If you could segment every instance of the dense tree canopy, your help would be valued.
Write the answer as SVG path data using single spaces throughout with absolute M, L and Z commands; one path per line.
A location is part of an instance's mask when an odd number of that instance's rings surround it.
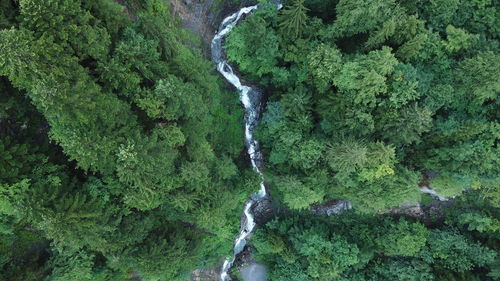
M 337 0 L 327 1 L 306 0 L 302 1 L 285 1 L 281 12 L 265 5 L 230 34 L 226 46 L 229 59 L 238 65 L 243 75 L 269 91 L 269 99 L 258 130 L 258 137 L 264 148 L 270 192 L 283 207 L 279 217 L 257 231 L 253 242 L 258 260 L 269 266 L 269 280 L 498 280 L 498 214 L 500 184 L 499 117 L 499 38 L 498 3 L 494 1 L 460 1 Z M 390 208 L 409 204 L 430 202 L 421 195 L 420 186 L 430 186 L 443 196 L 457 196 L 468 190 L 463 197 L 454 201 L 432 220 L 422 215 L 416 218 L 397 217 L 387 214 Z M 312 204 L 327 207 L 334 198 L 351 200 L 354 211 L 334 217 L 314 217 L 308 210 Z
M 256 134 L 264 156 L 263 171 L 268 189 L 277 207 L 277 217 L 257 229 L 251 244 L 256 259 L 269 267 L 269 281 L 426 280 L 500 280 L 500 209 L 500 89 L 499 2 L 494 0 L 290 0 L 279 11 L 274 0 L 259 0 L 259 9 L 236 26 L 224 41 L 227 57 L 247 83 L 262 88 L 265 93 L 264 108 Z M 231 242 L 239 230 L 243 202 L 258 188 L 261 178 L 252 170 L 244 150 L 244 115 L 237 96 L 204 57 L 194 35 L 184 29 L 170 10 L 171 1 L 151 0 L 1 0 L 0 5 L 0 280 L 28 281 L 33 280 L 187 280 L 192 269 L 217 265 L 233 251 Z M 354 210 L 336 216 L 314 216 L 309 209 L 340 200 L 351 200 Z M 418 203 L 439 211 L 410 216 L 396 215 L 398 206 Z M 457 198 L 440 205 L 420 193 L 423 186 L 434 188 L 440 195 Z
M 499 10 L 494 1 L 342 1 L 326 1 L 321 4 L 317 1 L 288 1 L 280 13 L 266 5 L 230 33 L 226 47 L 229 59 L 238 64 L 242 72 L 272 93 L 258 132 L 269 163 L 266 171 L 271 183 L 271 192 L 291 209 L 299 209 L 334 198 L 351 200 L 359 212 L 374 212 L 407 203 L 419 202 L 419 185 L 429 185 L 445 196 L 457 195 L 465 189 L 478 189 L 493 202 L 498 202 L 500 155 L 497 144 L 499 137 L 498 109 L 499 93 L 498 19 L 492 15 Z
M 126 8 L 138 18 L 131 20 L 124 11 L 125 7 L 110 1 L 57 0 L 41 1 L 2 1 L 0 28 L 0 88 L 1 94 L 0 125 L 0 190 L 1 280 L 112 280 L 123 280 L 133 272 L 150 280 L 183 280 L 188 272 L 196 267 L 218 261 L 232 246 L 227 242 L 238 230 L 238 217 L 244 199 L 259 181 L 238 157 L 243 148 L 242 112 L 238 105 L 237 96 L 223 89 L 221 79 L 211 74 L 212 65 L 203 59 L 197 49 L 187 48 L 189 36 L 172 17 L 166 3 L 152 0 Z
M 269 279 L 274 280 L 414 280 L 498 280 L 496 265 L 499 244 L 498 230 L 484 230 L 464 229 L 458 221 L 453 219 L 459 209 L 465 207 L 478 211 L 478 204 L 484 200 L 469 196 L 448 210 L 447 223 L 443 224 L 438 221 L 427 221 L 425 225 L 412 219 L 387 215 L 377 216 L 356 214 L 352 212 L 330 217 L 313 217 L 305 212 L 289 214 L 285 213 L 257 231 L 256 236 L 252 242 L 256 250 L 256 258 L 269 266 Z M 484 211 L 489 210 L 498 213 L 498 209 L 483 207 Z M 488 240 L 485 235 L 491 235 Z

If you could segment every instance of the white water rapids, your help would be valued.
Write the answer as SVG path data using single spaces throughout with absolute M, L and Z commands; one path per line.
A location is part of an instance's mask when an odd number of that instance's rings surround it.
M 261 92 L 254 88 L 248 86 L 242 85 L 240 80 L 231 67 L 224 58 L 222 43 L 224 38 L 240 20 L 243 16 L 250 13 L 258 8 L 256 4 L 255 6 L 246 7 L 231 15 L 224 19 L 220 26 L 219 31 L 214 37 L 211 44 L 212 60 L 216 65 L 218 70 L 225 78 L 230 83 L 238 89 L 240 93 L 240 98 L 245 110 L 245 141 L 248 154 L 250 158 L 252 167 L 262 178 L 259 191 L 250 197 L 245 204 L 244 213 L 246 222 L 235 241 L 232 258 L 224 262 L 220 276 L 221 281 L 231 280 L 228 272 L 232 266 L 237 255 L 242 252 L 246 244 L 247 238 L 251 233 L 255 226 L 254 217 L 251 211 L 252 206 L 267 195 L 260 166 L 262 158 L 258 142 L 254 139 L 253 132 L 257 124 L 261 109 Z

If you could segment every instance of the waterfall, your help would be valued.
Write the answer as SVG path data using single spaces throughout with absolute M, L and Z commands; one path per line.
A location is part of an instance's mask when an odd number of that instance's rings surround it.
M 252 206 L 267 195 L 262 171 L 261 170 L 262 156 L 258 142 L 254 139 L 253 132 L 257 124 L 261 109 L 261 100 L 262 94 L 258 89 L 247 86 L 241 84 L 239 77 L 235 74 L 232 68 L 227 62 L 224 57 L 222 42 L 224 38 L 240 20 L 243 16 L 250 13 L 259 7 L 255 5 L 249 7 L 245 7 L 224 19 L 219 28 L 219 32 L 214 37 L 211 44 L 212 60 L 216 65 L 218 70 L 225 78 L 230 83 L 240 92 L 240 98 L 245 110 L 245 142 L 252 167 L 261 177 L 260 190 L 249 198 L 245 204 L 244 213 L 246 221 L 235 241 L 232 258 L 224 262 L 220 276 L 221 281 L 231 280 L 228 273 L 234 262 L 237 255 L 242 252 L 247 242 L 247 238 L 251 233 L 255 226 L 254 216 L 251 211 Z
M 422 187 L 421 188 L 421 192 L 425 194 L 428 194 L 436 198 L 438 198 L 439 201 L 447 201 L 454 198 L 456 196 L 450 197 L 443 196 L 437 193 L 437 191 L 429 187 L 425 186 L 424 186 Z

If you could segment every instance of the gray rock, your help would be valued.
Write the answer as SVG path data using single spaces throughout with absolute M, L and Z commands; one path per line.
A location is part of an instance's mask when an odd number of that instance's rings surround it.
M 350 201 L 344 200 L 338 200 L 334 199 L 329 201 L 322 204 L 318 204 L 312 205 L 310 209 L 314 216 L 315 215 L 327 215 L 329 216 L 335 214 L 340 214 L 345 211 L 348 210 L 352 209 L 352 205 Z
M 390 211 L 389 212 L 394 214 L 407 216 L 409 217 L 420 218 L 424 216 L 425 214 L 423 210 L 421 204 L 417 203 L 411 205 L 406 203 L 405 203 L 401 205 L 401 206 L 390 209 Z
M 220 271 L 219 267 L 210 267 L 212 268 L 198 269 L 197 269 L 191 272 L 190 279 L 192 281 L 219 281 L 219 277 Z
M 255 204 L 254 205 L 252 209 L 252 213 L 254 214 L 254 220 L 257 225 L 263 225 L 274 218 L 276 214 L 277 210 L 277 209 L 272 202 L 272 200 L 270 197 L 266 197 Z

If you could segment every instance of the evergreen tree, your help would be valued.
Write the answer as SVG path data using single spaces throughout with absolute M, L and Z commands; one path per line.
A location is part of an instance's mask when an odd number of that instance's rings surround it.
M 285 7 L 281 13 L 280 18 L 280 26 L 290 37 L 294 38 L 298 38 L 302 36 L 307 22 L 307 17 L 306 13 L 309 9 L 305 7 L 304 2 L 306 0 L 293 0 L 290 6 Z

